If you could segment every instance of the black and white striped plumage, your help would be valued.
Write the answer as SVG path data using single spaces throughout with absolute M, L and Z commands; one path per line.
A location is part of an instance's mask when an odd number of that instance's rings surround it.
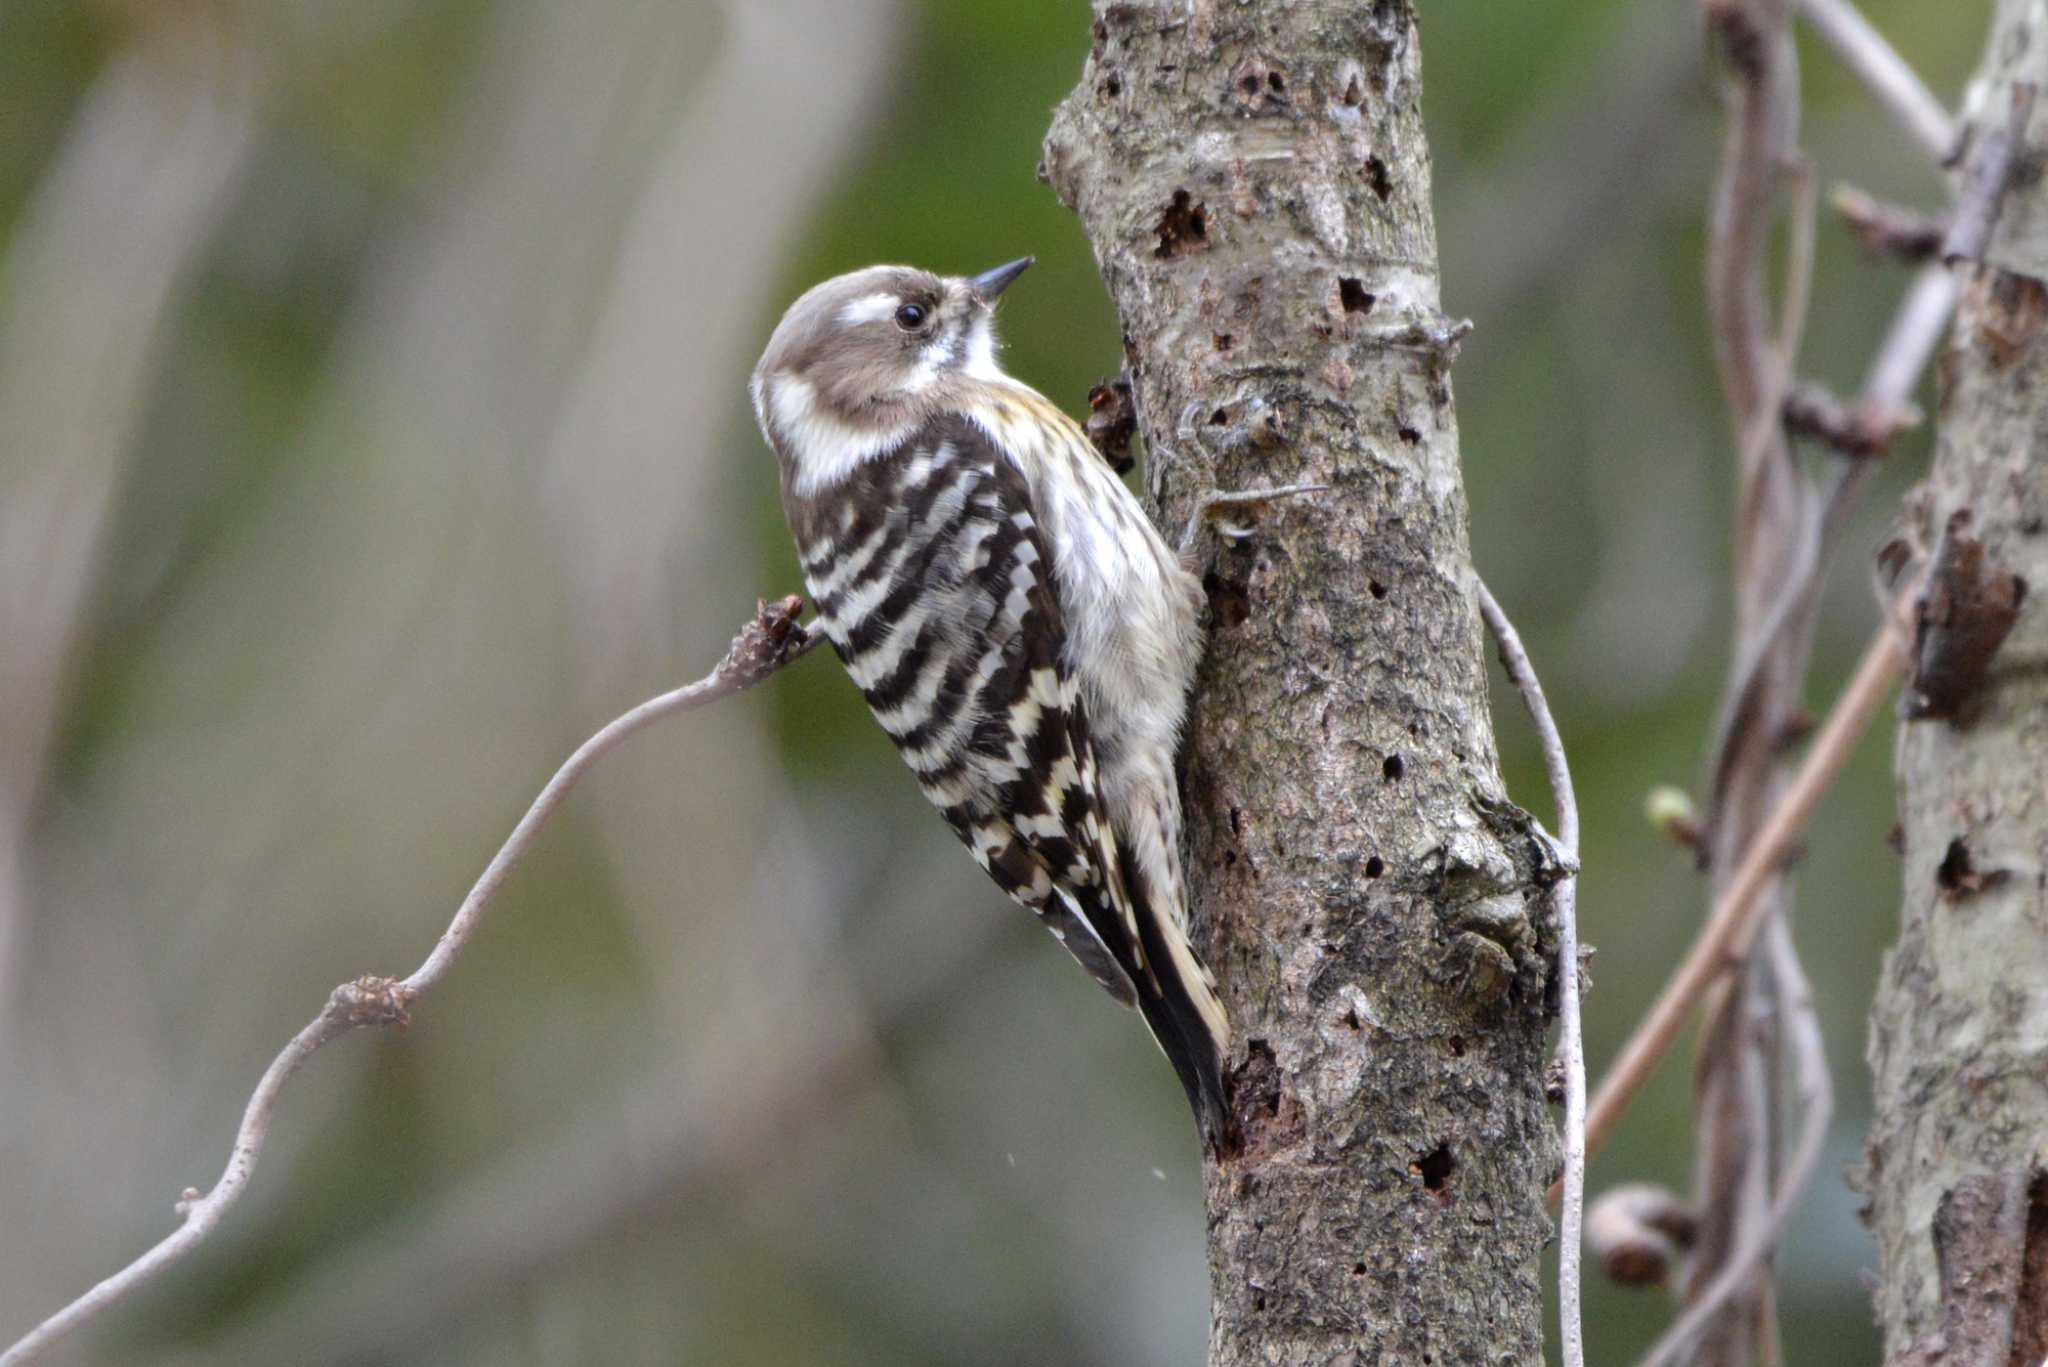
M 994 881 L 1041 920 L 1115 998 L 1139 1009 L 1182 1080 L 1208 1143 L 1220 1143 L 1228 1125 L 1219 1069 L 1229 1053 L 1228 1025 L 1210 977 L 1191 950 L 1179 849 L 1181 816 L 1173 766 L 1191 673 L 1199 657 L 1198 584 L 1068 416 L 995 366 L 990 322 L 994 297 L 1028 262 L 968 280 L 882 266 L 824 283 L 797 300 L 780 324 L 752 380 L 757 416 L 780 458 L 784 507 L 822 628 L 930 800 Z

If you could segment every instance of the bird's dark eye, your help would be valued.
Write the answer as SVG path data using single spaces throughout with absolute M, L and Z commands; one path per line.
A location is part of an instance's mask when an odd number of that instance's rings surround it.
M 927 317 L 927 311 L 923 306 L 913 303 L 908 303 L 901 306 L 894 315 L 896 323 L 905 330 L 915 330 L 923 325 Z

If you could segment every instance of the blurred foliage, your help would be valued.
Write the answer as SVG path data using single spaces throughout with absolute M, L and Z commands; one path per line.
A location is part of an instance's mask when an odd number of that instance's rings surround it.
M 654 441 L 704 469 L 712 530 L 673 563 L 726 566 L 708 588 L 676 571 L 670 622 L 620 620 L 646 667 L 592 676 L 574 634 L 590 608 L 550 582 L 578 557 L 546 539 L 562 501 L 546 438 L 608 332 L 600 296 L 670 122 L 723 116 L 766 178 L 786 155 L 743 104 L 707 114 L 696 101 L 734 54 L 732 16 L 707 3 L 633 10 L 614 69 L 515 4 L 433 0 L 224 9 L 263 70 L 255 144 L 164 322 L 73 647 L 33 826 L 34 878 L 4 1022 L 7 1180 L 0 1198 L 0 1338 L 158 1233 L 167 1193 L 216 1170 L 230 1113 L 263 1060 L 339 977 L 412 963 L 555 756 L 610 711 L 704 665 L 749 601 L 797 583 L 742 380 L 786 299 L 820 277 L 885 258 L 967 272 L 1030 251 L 1039 263 L 1004 307 L 1009 366 L 1071 409 L 1119 363 L 1116 327 L 1079 229 L 1032 175 L 1049 110 L 1075 80 L 1087 40 L 1083 5 L 934 0 L 875 13 L 896 24 L 849 145 L 795 223 L 757 225 L 785 248 L 736 308 L 743 348 L 715 359 L 722 398 Z M 818 659 L 698 726 L 764 730 L 772 749 L 651 738 L 638 762 L 655 808 L 639 823 L 579 797 L 412 1036 L 331 1050 L 298 1085 L 257 1192 L 210 1251 L 90 1342 L 102 1361 L 251 1361 L 281 1342 L 315 1362 L 1192 1362 L 1204 1336 L 1199 1190 L 1176 1089 L 1146 1042 L 969 869 L 917 798 L 837 668 Z M 1645 827 L 1643 794 L 1695 779 L 1726 657 L 1726 510 L 1731 458 L 1700 308 L 1702 217 L 1720 124 L 1691 3 L 1594 0 L 1572 6 L 1424 5 L 1422 29 L 1448 311 L 1476 319 L 1456 379 L 1476 558 L 1526 635 L 1570 744 L 1585 812 L 1584 936 L 1599 948 L 1586 1022 L 1596 1075 L 1684 946 L 1703 901 L 1688 860 Z M 576 121 L 604 109 L 586 183 L 589 243 L 506 287 L 533 290 L 528 317 L 421 388 L 454 408 L 534 402 L 505 422 L 441 428 L 385 399 L 380 336 L 423 336 L 401 368 L 475 326 L 466 313 L 406 323 L 393 246 L 443 232 L 461 257 L 479 131 Z M 1887 746 L 1867 741 L 1808 839 L 1797 913 L 1837 1072 L 1836 1169 L 1857 1155 L 1867 1110 L 1861 1023 L 1896 906 Z M 168 16 L 147 7 L 22 0 L 0 8 L 0 234 L 19 236 L 97 80 Z M 1871 1360 L 1877 1349 L 1857 1271 L 1873 1260 L 1844 1186 L 1822 1181 L 1780 1262 L 1790 1362 Z M 1806 145 L 1822 176 L 1926 205 L 1941 184 L 1822 52 L 1806 49 Z M 1823 227 L 1806 369 L 1851 389 L 1904 279 Z M 417 600 L 354 685 L 288 692 L 359 610 L 354 598 L 242 611 L 389 554 Z M 1904 441 L 1834 575 L 1812 696 L 1823 707 L 1873 619 L 1862 565 L 1928 444 Z M 1975 57 L 1987 4 L 1873 0 L 1864 8 L 1949 100 Z M 1667 1065 L 1591 1177 L 1687 1183 L 1686 1069 Z M 742 1118 L 759 1098 L 717 1066 L 783 1023 L 804 1047 L 851 1048 L 756 1133 Z M 1664 1322 L 1665 1300 L 1594 1285 L 1588 1307 L 1591 1360 L 1623 1361 Z M 1516 705 L 1495 703 L 1511 791 L 1543 811 L 1541 770 Z M 234 766 L 194 761 L 276 709 L 316 736 L 299 748 L 252 739 Z M 419 519 L 424 569 L 356 536 L 376 508 Z M 588 1133 L 621 1134 L 617 1195 L 568 1156 Z M 748 1136 L 730 1159 L 693 1167 L 714 1122 Z M 471 580 L 492 588 L 492 614 L 434 613 Z M 714 327 L 712 300 L 677 299 L 677 337 Z M 677 879 L 635 863 L 665 830 Z M 744 242 L 695 236 L 676 252 L 740 255 Z M 552 64 L 573 74 L 531 96 L 519 83 Z M 750 197 L 756 185 L 691 183 L 691 194 Z M 774 858 L 815 849 L 811 884 Z M 526 355 L 529 327 L 569 339 Z

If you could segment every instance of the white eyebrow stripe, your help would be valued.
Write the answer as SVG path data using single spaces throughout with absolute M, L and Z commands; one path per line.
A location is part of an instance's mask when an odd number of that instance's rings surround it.
M 843 326 L 856 326 L 881 319 L 892 315 L 899 302 L 894 294 L 883 292 L 856 299 L 842 307 L 838 318 Z

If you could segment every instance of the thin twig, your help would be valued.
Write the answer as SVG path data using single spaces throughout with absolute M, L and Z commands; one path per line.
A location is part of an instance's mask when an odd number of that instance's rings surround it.
M 704 678 L 641 703 L 586 739 L 548 781 L 468 894 L 425 962 L 404 980 L 367 976 L 336 988 L 321 1012 L 295 1035 L 264 1072 L 247 1104 L 225 1170 L 208 1193 L 188 1189 L 176 1205 L 181 1225 L 152 1248 L 41 1323 L 0 1356 L 0 1367 L 22 1367 L 62 1338 L 157 1277 L 207 1239 L 248 1186 L 265 1143 L 278 1098 L 287 1082 L 316 1051 L 338 1036 L 364 1026 L 407 1024 L 411 1006 L 446 975 L 508 876 L 534 845 L 542 828 L 587 771 L 633 733 L 671 714 L 699 707 L 754 686 L 813 647 L 820 636 L 797 622 L 803 600 L 792 596 L 761 607 L 737 635 L 722 662 Z
M 1899 411 L 1906 407 L 1952 315 L 1959 288 L 1954 274 L 1938 264 L 1929 264 L 1916 276 L 1897 309 L 1866 375 L 1862 402 L 1874 411 Z
M 1558 841 L 1569 867 L 1552 894 L 1559 923 L 1560 1048 L 1565 1070 L 1564 1160 L 1559 1258 L 1559 1306 L 1564 1367 L 1584 1367 L 1584 1352 L 1581 1316 L 1581 1260 L 1586 1144 L 1586 1076 L 1581 1025 L 1579 949 L 1576 922 L 1576 883 L 1580 836 L 1579 814 L 1564 747 L 1537 676 L 1516 631 L 1485 583 L 1475 575 L 1480 612 L 1497 642 L 1506 672 L 1519 690 L 1539 737 L 1556 810 Z
M 1709 754 L 1722 757 L 1728 746 L 1727 738 L 1748 713 L 1761 705 L 1758 694 L 1764 683 L 1763 667 L 1787 626 L 1803 619 L 1871 473 L 1871 462 L 1852 458 L 1836 465 L 1817 512 L 1817 534 L 1802 538 L 1802 557 L 1785 576 L 1781 593 L 1741 658 Z M 1911 410 L 1910 397 L 1932 356 L 1953 311 L 1958 289 L 1952 272 L 1933 263 L 1918 274 L 1903 296 L 1867 373 L 1862 394 L 1852 405 L 1866 431 L 1891 433 Z M 1724 782 L 1719 759 L 1712 768 L 1717 793 Z
M 1951 116 L 1889 42 L 1875 29 L 1850 0 L 1799 0 L 1798 10 L 1816 34 L 1869 93 L 1937 164 L 1946 162 L 1956 146 L 1957 128 Z
M 1588 1152 L 1595 1152 L 1676 1039 L 1690 1011 L 1711 984 L 1740 961 L 1740 948 L 1754 931 L 1758 911 L 1769 905 L 1758 896 L 1780 869 L 1818 799 L 1842 767 L 1898 677 L 1906 658 L 1899 631 L 1892 620 L 1879 626 L 1852 677 L 1784 793 L 1764 823 L 1726 892 L 1719 898 L 1685 958 L 1605 1076 L 1590 1105 L 1587 1120 Z M 1912 602 L 1915 589 L 1899 601 Z

